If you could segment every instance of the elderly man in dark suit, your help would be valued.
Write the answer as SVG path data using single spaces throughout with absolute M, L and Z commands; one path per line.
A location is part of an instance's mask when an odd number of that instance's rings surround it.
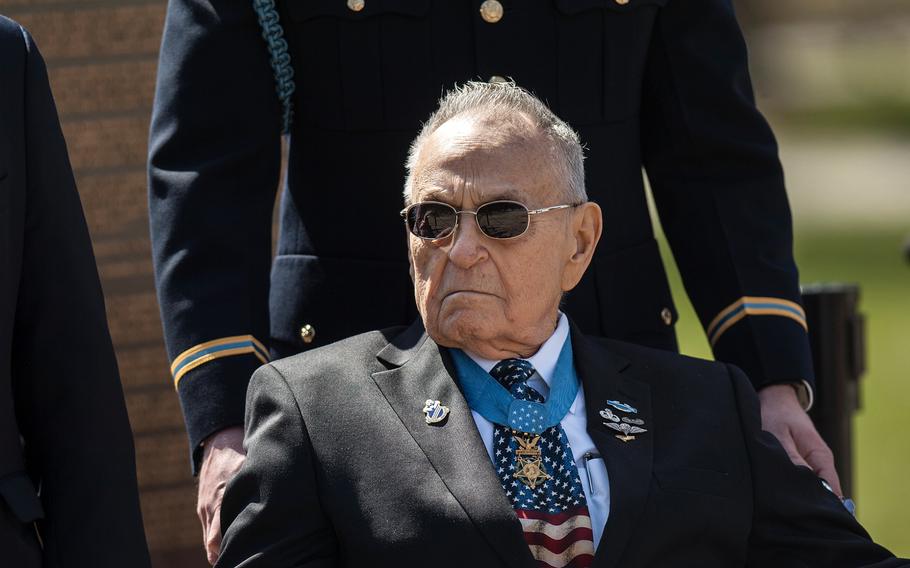
M 511 84 L 471 83 L 447 95 L 411 147 L 404 216 L 419 321 L 410 327 L 369 333 L 267 365 L 255 373 L 247 398 L 246 462 L 225 493 L 222 522 L 227 528 L 218 567 L 398 566 L 718 566 L 896 566 L 905 564 L 871 541 L 831 490 L 808 468 L 793 465 L 774 437 L 761 431 L 758 400 L 746 376 L 735 367 L 583 334 L 559 309 L 564 294 L 573 289 L 589 266 L 601 233 L 601 209 L 585 197 L 581 147 L 577 135 L 533 96 Z M 370 296 L 372 274 L 362 274 L 361 293 Z
M 407 324 L 416 317 L 401 233 L 389 212 L 396 209 L 408 144 L 445 89 L 474 78 L 498 82 L 509 77 L 541 98 L 581 134 L 588 148 L 587 189 L 592 200 L 603 205 L 607 227 L 588 271 L 566 300 L 562 310 L 586 333 L 674 351 L 677 315 L 653 229 L 641 171 L 645 168 L 661 223 L 693 305 L 717 359 L 743 368 L 759 393 L 764 427 L 777 435 L 796 463 L 809 464 L 839 492 L 833 458 L 804 410 L 811 406 L 813 375 L 806 323 L 792 251 L 791 220 L 776 143 L 752 96 L 745 41 L 728 0 L 169 0 L 149 147 L 149 197 L 156 280 L 173 381 L 181 401 L 199 483 L 198 509 L 211 562 L 217 555 L 220 532 L 218 509 L 223 486 L 242 462 L 243 401 L 249 377 L 260 364 L 373 329 Z M 271 247 L 273 208 L 281 172 L 281 132 L 287 133 L 287 170 L 277 243 Z M 358 292 L 360 274 L 372 274 L 371 287 L 383 302 Z M 343 223 L 325 212 L 346 209 Z
M 150 566 L 137 494 L 133 443 L 93 254 L 43 62 L 33 39 L 17 23 L 0 16 L 0 566 L 12 568 L 62 567 L 111 568 L 118 567 L 141 568 Z

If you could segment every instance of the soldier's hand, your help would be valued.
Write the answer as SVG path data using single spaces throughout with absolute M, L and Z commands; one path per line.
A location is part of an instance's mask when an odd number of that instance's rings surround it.
M 800 405 L 795 391 L 792 386 L 785 384 L 765 386 L 758 392 L 761 408 L 762 428 L 771 433 L 779 440 L 794 464 L 810 467 L 819 477 L 828 482 L 838 496 L 844 498 L 834 463 L 833 454 L 815 428 L 809 416 Z
M 197 508 L 197 514 L 202 524 L 206 552 L 209 563 L 214 565 L 219 556 L 222 536 L 220 518 L 222 500 L 227 483 L 239 469 L 245 459 L 245 453 L 242 446 L 243 438 L 243 430 L 240 426 L 224 429 L 214 434 L 205 440 L 203 457 L 199 477 Z

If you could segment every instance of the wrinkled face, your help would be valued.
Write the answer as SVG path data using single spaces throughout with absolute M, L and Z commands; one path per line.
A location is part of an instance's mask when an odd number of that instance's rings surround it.
M 429 242 L 409 234 L 409 248 L 417 305 L 428 333 L 439 345 L 461 348 L 490 359 L 532 355 L 552 333 L 557 321 L 557 311 L 562 294 L 576 285 L 588 263 L 600 232 L 600 209 L 590 203 L 576 208 L 553 211 L 533 216 L 526 234 L 510 240 L 495 240 L 482 234 L 473 215 L 461 214 L 455 235 Z M 412 174 L 411 202 L 440 201 L 462 210 L 473 211 L 486 202 L 506 199 L 521 202 L 531 210 L 565 203 L 565 179 L 559 179 L 548 141 L 518 117 L 512 125 L 476 117 L 458 116 L 441 125 L 421 146 Z

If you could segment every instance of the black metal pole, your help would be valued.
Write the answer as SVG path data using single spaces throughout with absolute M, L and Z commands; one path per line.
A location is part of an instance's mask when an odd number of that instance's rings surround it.
M 832 450 L 843 491 L 846 496 L 852 496 L 854 481 L 852 465 L 852 416 L 860 408 L 859 380 L 865 370 L 865 335 L 864 316 L 857 311 L 860 293 L 857 284 L 813 284 L 804 287 L 802 291 L 816 376 L 815 402 L 809 413 L 821 435 Z

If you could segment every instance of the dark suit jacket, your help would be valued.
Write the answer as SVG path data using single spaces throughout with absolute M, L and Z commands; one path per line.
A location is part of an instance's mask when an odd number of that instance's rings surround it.
M 137 567 L 149 566 L 137 492 L 133 443 L 93 254 L 42 58 L 29 34 L 16 23 L 0 16 L 0 566 Z M 37 520 L 44 551 L 39 550 L 33 522 Z
M 247 461 L 224 495 L 222 522 L 227 529 L 218 568 L 365 566 L 534 566 L 519 523 L 506 498 L 467 405 L 453 377 L 452 359 L 415 325 L 406 331 L 373 332 L 262 367 L 252 379 L 247 402 Z M 772 435 L 761 432 L 757 398 L 745 375 L 735 367 L 623 343 L 583 336 L 574 325 L 571 333 L 576 368 L 584 386 L 589 433 L 605 460 L 610 482 L 611 510 L 593 565 L 599 567 L 837 567 L 905 565 L 876 544 L 810 470 L 794 466 Z M 623 443 L 597 414 L 613 398 L 632 404 L 650 427 L 634 441 Z M 425 399 L 437 399 L 452 409 L 444 425 L 426 425 L 421 409 Z
M 586 173 L 588 195 L 603 206 L 605 231 L 590 269 L 567 300 L 565 310 L 586 333 L 674 350 L 676 314 L 650 220 L 641 170 L 645 165 L 661 219 L 688 293 L 705 328 L 741 297 L 770 297 L 800 303 L 798 276 L 792 256 L 791 222 L 775 138 L 754 105 L 744 42 L 729 0 L 502 0 L 504 17 L 493 25 L 480 18 L 480 0 L 366 0 L 360 12 L 349 9 L 345 0 L 277 0 L 277 13 L 265 2 L 226 0 L 170 0 L 161 53 L 149 156 L 151 228 L 159 298 L 169 354 L 175 360 L 198 345 L 221 338 L 251 335 L 279 358 L 372 329 L 407 324 L 416 317 L 406 258 L 405 233 L 399 216 L 406 150 L 443 90 L 466 80 L 509 76 L 538 95 L 578 131 L 587 148 Z M 749 316 L 728 328 L 712 327 L 715 357 L 741 367 L 756 385 L 813 378 L 806 331 L 785 309 L 775 315 Z M 261 362 L 254 349 L 215 353 L 177 383 L 192 447 L 216 430 L 242 422 L 247 380 Z M 276 70 L 281 88 L 293 107 L 286 188 L 282 199 L 277 256 L 271 266 L 271 220 L 281 161 L 279 135 L 285 110 L 276 91 Z M 303 343 L 299 330 L 307 323 L 316 329 L 312 343 Z M 288 51 L 270 60 L 269 45 Z

